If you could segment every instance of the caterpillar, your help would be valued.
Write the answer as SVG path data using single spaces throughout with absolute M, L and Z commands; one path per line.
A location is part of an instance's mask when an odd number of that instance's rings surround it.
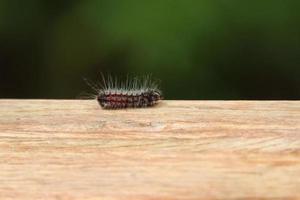
M 156 105 L 159 101 L 163 99 L 162 93 L 158 86 L 159 84 L 155 81 L 151 79 L 151 76 L 137 77 L 133 78 L 127 77 L 126 81 L 122 82 L 117 79 L 110 76 L 106 78 L 102 75 L 102 83 L 97 85 L 89 85 L 97 92 L 96 99 L 100 106 L 104 109 L 114 109 L 135 108 L 150 107 Z

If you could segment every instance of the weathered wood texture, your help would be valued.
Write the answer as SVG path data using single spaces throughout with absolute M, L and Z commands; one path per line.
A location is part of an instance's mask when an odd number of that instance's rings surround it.
M 164 101 L 158 107 L 143 109 L 113 110 L 101 110 L 96 101 L 88 100 L 0 100 L 0 199 L 152 199 L 293 199 L 300 198 L 300 101 L 291 101 Z

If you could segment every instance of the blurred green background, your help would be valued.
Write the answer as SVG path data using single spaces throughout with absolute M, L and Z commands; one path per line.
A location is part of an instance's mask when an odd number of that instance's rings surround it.
M 0 0 L 0 98 L 76 98 L 83 92 L 91 92 L 83 78 L 93 81 L 99 80 L 99 73 L 108 73 L 118 76 L 129 74 L 140 75 L 150 74 L 159 79 L 166 99 L 300 99 L 300 0 L 254 0 L 250 1 L 232 0 L 25 0 Z

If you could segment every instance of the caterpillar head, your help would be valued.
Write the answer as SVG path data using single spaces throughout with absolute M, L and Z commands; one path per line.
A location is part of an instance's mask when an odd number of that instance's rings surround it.
M 97 100 L 100 106 L 105 108 L 107 105 L 107 100 L 104 92 L 100 92 L 97 96 Z
M 151 100 L 155 102 L 156 102 L 163 99 L 163 97 L 161 91 L 157 90 L 153 90 L 150 92 Z

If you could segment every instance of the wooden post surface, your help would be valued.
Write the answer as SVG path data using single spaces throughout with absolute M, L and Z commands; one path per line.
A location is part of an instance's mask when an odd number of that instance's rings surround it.
M 58 199 L 62 200 L 77 199 L 107 199 L 111 200 L 120 199 L 128 200 L 181 199 L 300 199 L 300 101 L 164 101 L 154 108 L 117 110 L 102 110 L 95 100 L 0 100 L 0 199 Z

